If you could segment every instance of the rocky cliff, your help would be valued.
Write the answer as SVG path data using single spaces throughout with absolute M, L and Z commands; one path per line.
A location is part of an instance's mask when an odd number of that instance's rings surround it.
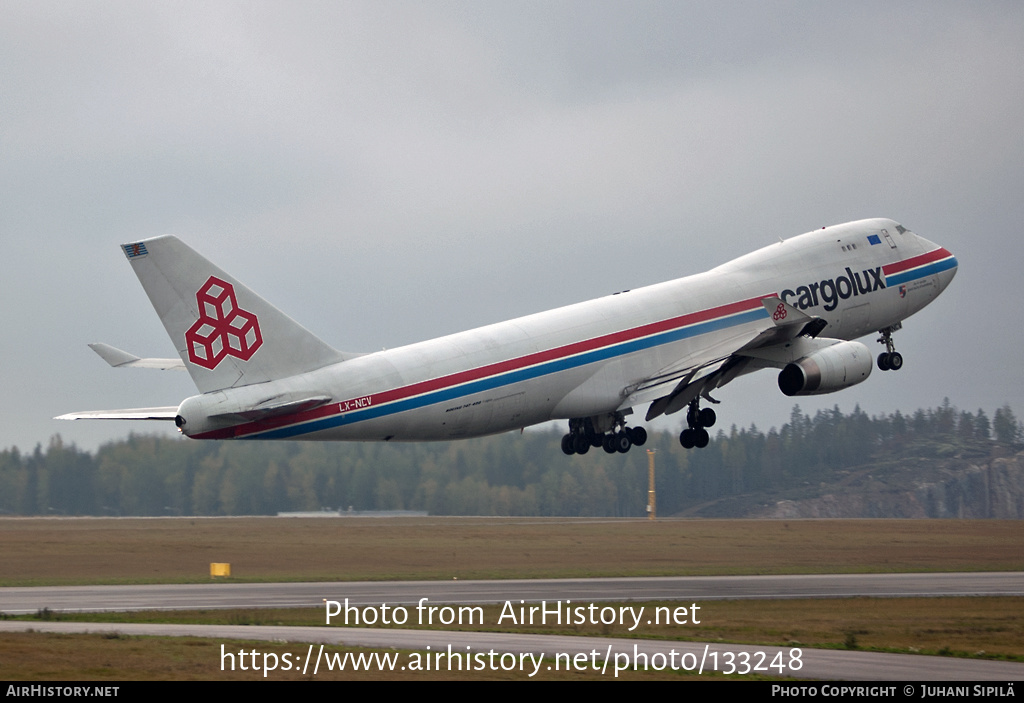
M 820 485 L 819 496 L 785 497 L 747 512 L 748 517 L 799 518 L 924 518 L 1024 519 L 1024 451 L 1007 457 L 969 458 L 918 458 L 875 465 L 848 472 L 838 482 Z

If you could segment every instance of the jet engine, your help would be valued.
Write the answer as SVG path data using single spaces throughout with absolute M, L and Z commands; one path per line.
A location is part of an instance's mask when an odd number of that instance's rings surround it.
M 778 383 L 781 391 L 788 396 L 822 394 L 837 391 L 857 384 L 868 378 L 872 370 L 873 362 L 869 349 L 863 343 L 852 341 L 844 341 L 811 353 L 785 366 L 778 376 Z

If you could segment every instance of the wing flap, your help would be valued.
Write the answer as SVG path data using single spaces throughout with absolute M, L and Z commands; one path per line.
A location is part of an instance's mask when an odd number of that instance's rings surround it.
M 752 337 L 736 338 L 720 343 L 703 354 L 706 361 L 693 363 L 680 369 L 686 362 L 674 366 L 678 374 L 673 379 L 661 373 L 638 385 L 643 390 L 659 386 L 668 381 L 678 380 L 670 393 L 653 399 L 645 419 L 649 421 L 663 414 L 671 414 L 680 410 L 697 397 L 702 396 L 710 400 L 709 392 L 730 382 L 740 375 L 774 364 L 813 344 L 793 344 L 794 340 L 816 337 L 825 326 L 823 319 L 808 315 L 783 301 L 777 295 L 763 298 L 762 303 L 774 323 Z

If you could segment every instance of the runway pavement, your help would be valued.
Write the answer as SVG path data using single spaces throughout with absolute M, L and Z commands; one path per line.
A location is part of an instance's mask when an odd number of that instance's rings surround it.
M 1024 572 L 990 572 L 986 573 L 924 573 L 621 578 L 522 580 L 280 583 L 229 583 L 123 586 L 22 587 L 0 589 L 0 612 L 11 614 L 33 613 L 43 608 L 60 611 L 92 612 L 165 609 L 202 609 L 296 607 L 322 607 L 323 600 L 348 600 L 357 605 L 387 604 L 408 605 L 427 597 L 431 603 L 479 604 L 512 601 L 568 600 L 590 602 L 609 601 L 780 598 L 967 596 L 1024 596 Z
M 1024 681 L 1024 664 L 943 657 L 781 647 L 543 635 L 414 630 L 308 627 L 118 624 L 0 621 L 0 632 L 29 630 L 68 633 L 118 633 L 127 635 L 188 636 L 230 640 L 290 642 L 296 644 L 292 660 L 300 664 L 309 658 L 308 674 L 327 668 L 327 661 L 319 650 L 319 643 L 383 649 L 427 650 L 442 655 L 441 662 L 454 661 L 446 653 L 479 653 L 499 666 L 523 664 L 519 670 L 528 675 L 532 669 L 574 666 L 601 678 L 615 679 L 615 670 L 635 666 L 665 669 L 673 662 L 680 668 L 707 673 L 716 670 L 741 680 L 748 673 L 806 679 L 857 681 Z M 503 653 L 532 655 L 525 659 L 502 660 Z M 217 660 L 226 661 L 215 647 L 212 665 L 215 679 Z M 410 659 L 397 655 L 395 668 L 406 666 Z M 469 664 L 468 659 L 452 672 L 454 677 Z M 234 655 L 241 650 L 231 645 L 224 650 Z M 258 646 L 245 645 L 244 651 L 258 652 Z M 771 662 L 779 662 L 781 670 L 772 668 Z M 761 671 L 750 672 L 760 662 Z M 273 670 L 265 678 L 274 680 Z M 257 671 L 252 678 L 262 678 Z
M 278 583 L 222 583 L 137 586 L 97 586 L 0 588 L 0 613 L 33 613 L 41 609 L 88 612 L 138 610 L 297 607 L 323 607 L 325 600 L 348 601 L 351 605 L 417 605 L 424 597 L 432 604 L 477 604 L 544 600 L 586 603 L 660 600 L 699 601 L 723 599 L 962 596 L 1024 596 L 1024 574 L 1017 572 L 969 573 L 804 575 L 457 581 Z M 794 661 L 793 648 L 493 633 L 354 628 L 108 624 L 35 621 L 0 621 L 0 631 L 115 632 L 132 635 L 197 636 L 218 639 L 274 640 L 298 643 L 295 656 L 311 654 L 310 644 L 334 643 L 365 647 L 439 651 L 515 653 L 545 654 L 545 667 L 560 652 L 567 662 L 584 653 L 584 660 L 607 661 L 603 675 L 613 679 L 614 664 L 660 655 L 664 663 L 675 653 L 673 661 L 700 663 L 705 670 L 729 671 L 730 662 L 738 677 L 744 662 L 798 661 L 800 669 L 760 671 L 763 675 L 832 680 L 959 681 L 968 680 L 1012 681 L 1024 679 L 1024 664 L 908 655 L 802 649 Z

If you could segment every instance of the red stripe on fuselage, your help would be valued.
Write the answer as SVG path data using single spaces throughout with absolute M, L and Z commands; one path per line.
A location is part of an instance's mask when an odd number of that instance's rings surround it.
M 235 438 L 369 407 L 373 407 L 449 387 L 567 357 L 664 332 L 755 309 L 761 305 L 761 299 L 778 294 L 770 294 L 668 319 L 499 362 L 376 393 L 364 394 L 345 401 L 331 403 L 325 406 L 307 411 L 243 424 L 194 435 L 195 439 L 224 439 Z M 371 402 L 356 406 L 353 402 L 368 397 Z M 350 409 L 342 411 L 346 404 L 350 404 Z
M 941 247 L 930 252 L 897 262 L 883 266 L 883 273 L 888 276 L 921 266 L 930 263 L 950 257 L 952 253 Z

